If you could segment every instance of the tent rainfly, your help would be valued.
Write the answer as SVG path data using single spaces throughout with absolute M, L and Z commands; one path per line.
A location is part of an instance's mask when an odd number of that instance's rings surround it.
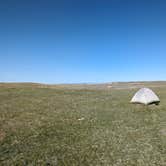
M 138 103 L 147 105 L 152 104 L 157 104 L 155 105 L 159 104 L 160 100 L 158 97 L 151 89 L 147 88 L 142 88 L 137 92 L 136 93 L 133 97 L 131 101 L 131 103 Z

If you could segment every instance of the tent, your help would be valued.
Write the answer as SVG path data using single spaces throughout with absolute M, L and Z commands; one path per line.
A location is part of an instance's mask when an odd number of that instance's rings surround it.
M 142 88 L 137 92 L 136 93 L 133 97 L 131 101 L 131 103 L 138 103 L 147 105 L 150 104 L 159 104 L 160 100 L 158 97 L 151 89 L 147 88 Z

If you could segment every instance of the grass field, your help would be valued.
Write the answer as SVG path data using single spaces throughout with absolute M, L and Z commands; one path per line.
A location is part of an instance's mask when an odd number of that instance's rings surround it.
M 101 166 L 166 166 L 166 86 L 154 86 L 152 89 L 157 93 L 161 100 L 160 106 L 150 105 L 152 106 L 134 105 L 129 103 L 130 99 L 137 90 L 137 88 L 129 89 L 125 88 L 119 89 L 114 88 L 88 89 L 85 85 L 83 89 L 69 88 L 58 88 L 58 85 L 54 88 L 44 87 L 32 85 L 25 86 L 17 85 L 13 86 L 4 84 L 0 85 L 0 165 L 50 165 L 79 166 L 83 165 Z

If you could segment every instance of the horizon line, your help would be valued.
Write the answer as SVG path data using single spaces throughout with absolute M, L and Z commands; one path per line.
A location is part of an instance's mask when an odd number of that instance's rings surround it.
M 53 85 L 71 85 L 75 84 L 73 85 L 86 84 L 93 84 L 91 85 L 96 84 L 105 84 L 120 83 L 135 83 L 150 82 L 166 82 L 166 80 L 140 80 L 136 81 L 118 81 L 102 82 L 81 82 L 65 83 L 50 83 L 38 82 L 24 81 L 20 82 L 14 81 L 3 81 L 1 82 L 0 80 L 0 84 L 4 84 L 7 83 L 11 84 L 13 83 L 17 84 L 15 83 L 22 84 L 38 84 Z

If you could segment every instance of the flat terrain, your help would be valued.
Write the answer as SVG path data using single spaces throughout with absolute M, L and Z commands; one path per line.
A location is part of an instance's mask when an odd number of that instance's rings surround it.
M 138 83 L 118 83 L 95 85 L 90 85 L 86 84 L 82 85 L 54 85 L 32 84 L 28 83 L 24 84 L 8 84 L 0 83 L 0 165 L 43 165 L 88 166 L 90 165 L 95 166 L 111 166 L 166 166 L 166 82 L 140 82 Z M 140 88 L 146 86 L 151 87 L 162 100 L 159 106 L 152 105 L 148 106 L 130 104 L 129 102 L 134 93 Z

